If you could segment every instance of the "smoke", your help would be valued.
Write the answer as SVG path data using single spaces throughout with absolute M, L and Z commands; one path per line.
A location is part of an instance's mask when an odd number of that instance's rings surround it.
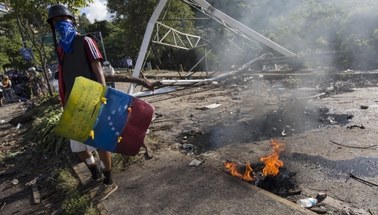
M 378 46 L 378 15 L 376 12 L 378 8 L 378 1 L 368 0 L 361 1 L 351 0 L 321 0 L 317 1 L 303 0 L 289 0 L 285 1 L 279 0 L 239 1 L 209 1 L 214 7 L 230 16 L 289 50 L 301 56 L 312 55 L 315 53 L 336 52 L 336 55 L 331 55 L 326 58 L 322 58 L 320 63 L 327 66 L 341 66 L 345 68 L 373 68 L 378 66 L 374 59 L 375 50 Z M 258 45 L 243 39 L 238 35 L 226 30 L 220 30 L 220 24 L 215 22 L 205 24 L 202 22 L 203 27 L 209 29 L 213 29 L 211 34 L 207 35 L 207 39 L 214 43 L 221 54 L 221 59 L 218 63 L 224 68 L 231 67 L 233 62 L 246 62 L 248 58 L 253 58 L 267 50 L 265 49 L 261 50 Z M 236 47 L 241 47 L 243 51 L 238 50 Z M 237 52 L 241 53 L 240 55 L 232 54 Z M 307 62 L 313 62 L 313 58 Z M 244 45 L 248 43 L 250 47 Z
M 92 23 L 96 21 L 107 20 L 111 20 L 111 14 L 107 11 L 106 0 L 94 0 L 93 2 L 88 5 L 90 6 L 81 9 L 81 12 L 86 14 L 87 17 L 90 21 Z

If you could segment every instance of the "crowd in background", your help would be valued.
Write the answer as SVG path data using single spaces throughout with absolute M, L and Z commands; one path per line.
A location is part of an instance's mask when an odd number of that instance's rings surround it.
M 47 87 L 45 82 L 43 78 L 43 74 L 41 70 L 39 70 L 34 67 L 30 67 L 27 71 L 19 70 L 14 69 L 6 71 L 4 74 L 0 75 L 0 106 L 11 103 L 18 102 L 26 101 L 32 98 L 44 96 L 47 94 Z M 50 76 L 53 74 L 49 74 Z
M 41 68 L 31 67 L 26 70 L 8 69 L 4 74 L 0 74 L 0 106 L 16 102 L 22 102 L 34 98 L 48 95 L 48 88 L 43 76 L 43 72 Z M 54 73 L 50 71 L 57 71 L 56 65 L 50 65 L 47 71 L 50 85 L 54 92 L 58 92 L 58 81 L 57 72 Z M 104 61 L 103 64 L 103 68 L 105 75 L 110 76 L 115 75 L 114 69 L 108 61 Z M 133 62 L 130 57 L 126 57 L 124 62 L 126 67 L 128 71 L 131 71 L 133 67 Z M 115 82 L 106 82 L 107 86 L 110 87 L 115 88 Z

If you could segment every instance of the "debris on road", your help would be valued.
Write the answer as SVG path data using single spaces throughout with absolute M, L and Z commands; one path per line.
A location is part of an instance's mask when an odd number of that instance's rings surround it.
M 347 145 L 335 142 L 335 141 L 330 140 L 331 143 L 344 147 L 350 148 L 363 149 L 368 149 L 377 147 L 377 145 L 365 146 L 355 146 Z
M 16 179 L 14 179 L 10 182 L 14 185 L 16 185 L 20 182 Z
M 196 109 L 200 110 L 204 110 L 213 109 L 218 107 L 222 105 L 220 104 L 215 103 L 213 104 L 212 104 L 205 106 L 197 108 Z
M 189 163 L 189 166 L 198 166 L 204 162 L 196 159 L 195 159 L 193 160 Z
M 301 199 L 297 200 L 297 204 L 298 204 L 302 207 L 306 208 L 310 208 L 314 206 L 318 203 L 318 200 L 314 198 L 304 198 L 306 199 Z
M 361 104 L 360 109 L 368 109 L 370 107 L 366 105 L 362 105 Z
M 41 196 L 37 185 L 35 184 L 32 185 L 33 202 L 35 204 L 40 204 L 41 202 Z
M 364 128 L 366 127 L 361 124 L 360 126 L 356 125 L 347 126 L 347 129 L 351 129 L 355 128 L 366 129 Z
M 315 198 L 319 201 L 317 202 L 322 202 L 327 196 L 328 195 L 324 192 L 319 192 Z
M 357 181 L 367 185 L 373 187 L 373 186 L 378 187 L 378 184 L 373 183 L 369 181 L 362 179 L 356 176 L 351 173 L 348 175 L 353 179 Z

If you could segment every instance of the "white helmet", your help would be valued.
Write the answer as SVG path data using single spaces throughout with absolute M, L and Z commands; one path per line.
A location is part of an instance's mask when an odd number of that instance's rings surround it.
M 32 67 L 28 68 L 28 71 L 33 72 L 37 71 L 36 70 L 36 68 L 35 67 Z
M 106 61 L 102 64 L 105 66 L 109 66 L 110 64 L 110 62 L 108 61 Z

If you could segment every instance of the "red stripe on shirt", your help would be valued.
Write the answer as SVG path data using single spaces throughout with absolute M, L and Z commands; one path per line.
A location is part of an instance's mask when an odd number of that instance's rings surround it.
M 95 60 L 99 60 L 102 61 L 103 59 L 101 52 L 99 50 L 97 45 L 93 39 L 87 36 L 85 38 L 84 36 L 84 41 L 87 57 L 89 60 L 91 62 Z
M 62 69 L 63 65 L 61 64 L 64 56 L 64 52 L 62 48 L 60 46 L 58 49 L 58 56 L 59 60 L 58 69 L 59 78 L 58 76 L 59 90 L 59 94 L 61 101 L 62 104 L 65 105 L 65 99 L 64 101 L 65 95 L 64 88 L 63 73 Z

